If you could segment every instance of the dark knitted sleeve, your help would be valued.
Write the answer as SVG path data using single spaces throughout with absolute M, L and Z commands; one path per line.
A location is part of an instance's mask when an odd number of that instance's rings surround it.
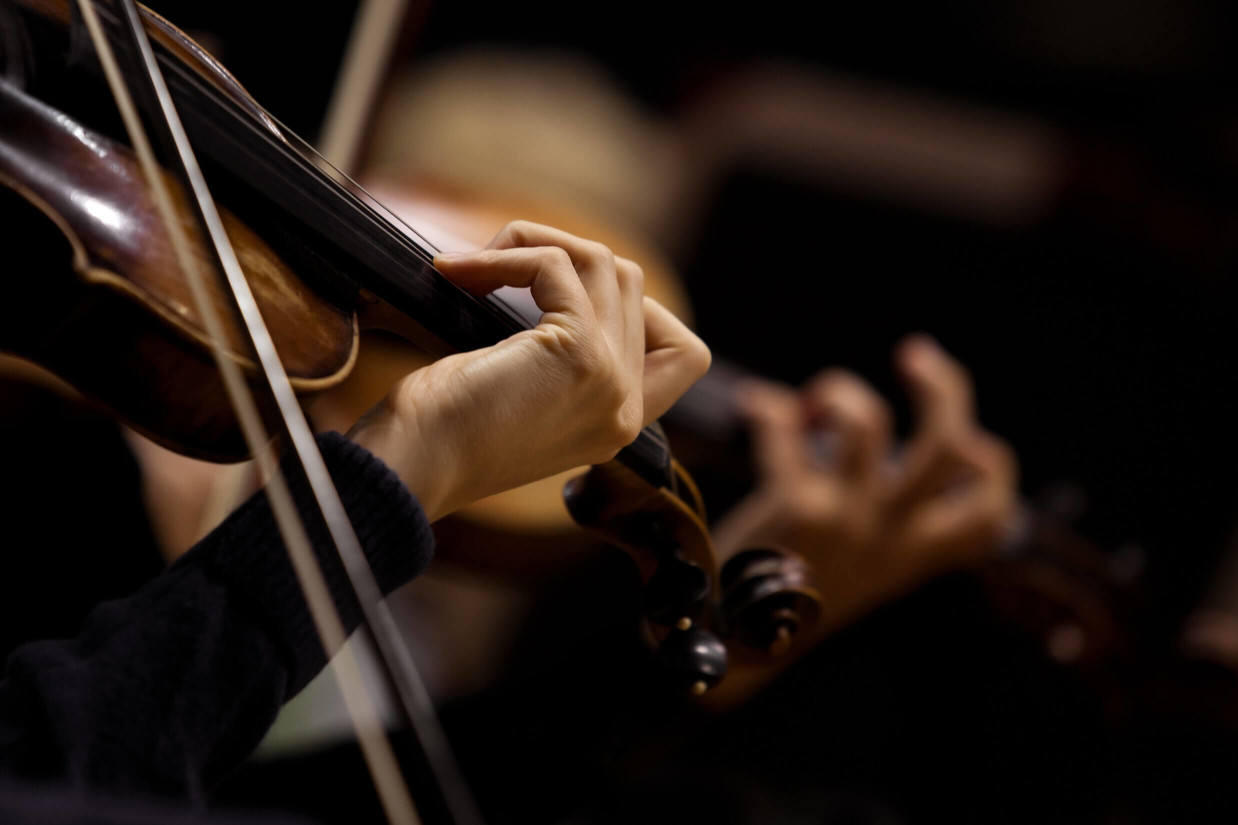
M 0 773 L 59 780 L 110 791 L 167 794 L 200 800 L 214 780 L 250 754 L 275 718 L 278 709 L 324 666 L 326 659 L 264 495 L 260 492 L 157 578 L 131 596 L 96 606 L 75 638 L 33 642 L 18 648 L 7 662 L 0 686 Z M 319 445 L 380 586 L 386 594 L 415 577 L 429 561 L 434 546 L 431 530 L 415 498 L 379 459 L 336 433 L 319 436 Z M 358 626 L 362 614 L 335 553 L 320 527 L 309 533 L 348 631 Z M 308 512 L 310 499 L 303 485 L 290 478 L 299 507 Z M 105 529 L 101 529 L 99 552 L 108 552 Z M 32 552 L 55 552 L 55 548 L 31 547 Z M 32 591 L 52 583 L 31 583 Z

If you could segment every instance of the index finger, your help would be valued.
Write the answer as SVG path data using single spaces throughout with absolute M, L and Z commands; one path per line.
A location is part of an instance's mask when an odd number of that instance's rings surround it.
M 484 295 L 504 286 L 529 288 L 531 296 L 542 314 L 555 313 L 584 320 L 592 316 L 587 294 L 566 252 L 556 247 L 498 249 L 484 249 L 458 253 L 441 253 L 434 258 L 434 266 L 453 282 L 475 294 Z
M 635 294 L 621 288 L 621 280 L 629 279 L 630 267 L 620 268 L 612 251 L 602 243 L 582 238 L 560 229 L 527 221 L 517 220 L 508 223 L 486 246 L 490 249 L 509 249 L 525 247 L 556 247 L 565 251 L 594 305 L 594 310 L 608 336 L 621 347 L 629 331 L 624 318 L 633 315 L 639 317 L 641 288 L 638 286 Z M 633 341 L 631 348 L 639 351 L 639 341 Z

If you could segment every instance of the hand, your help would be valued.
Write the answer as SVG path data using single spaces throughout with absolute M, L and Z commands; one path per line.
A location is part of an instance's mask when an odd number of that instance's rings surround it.
M 1017 491 L 1016 457 L 1004 442 L 981 428 L 975 418 L 972 382 L 966 370 L 926 336 L 905 339 L 896 352 L 896 365 L 912 399 L 917 424 L 912 435 L 895 456 L 890 408 L 859 376 L 836 368 L 817 375 L 800 393 L 773 383 L 748 386 L 742 402 L 751 421 L 759 480 L 755 490 L 715 526 L 715 544 L 723 559 L 748 547 L 779 547 L 798 553 L 813 566 L 825 613 L 819 633 L 826 633 L 940 573 L 979 562 L 992 552 L 1013 513 Z
M 642 270 L 633 262 L 614 255 L 604 246 L 537 223 L 512 222 L 482 250 L 437 256 L 434 265 L 449 279 L 476 294 L 486 294 L 501 286 L 528 287 L 542 314 L 539 325 L 484 349 L 451 355 L 406 376 L 348 434 L 388 463 L 417 497 L 432 521 L 478 499 L 577 467 L 605 462 L 630 442 L 708 369 L 710 354 L 705 345 L 670 312 L 644 295 Z

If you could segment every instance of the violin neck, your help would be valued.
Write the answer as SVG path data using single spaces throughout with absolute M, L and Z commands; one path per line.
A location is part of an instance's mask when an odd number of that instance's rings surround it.
M 314 242 L 314 254 L 331 263 L 325 270 L 336 274 L 347 287 L 370 292 L 422 329 L 442 351 L 465 351 L 492 345 L 537 323 L 537 319 L 495 295 L 478 298 L 453 284 L 434 269 L 431 261 L 438 250 L 355 183 L 334 169 L 307 144 L 288 132 L 286 145 L 245 119 L 230 126 L 219 118 L 202 116 L 203 108 L 191 107 L 184 116 L 188 130 L 215 159 L 234 158 L 233 172 L 256 183 L 259 192 L 302 225 Z M 619 460 L 655 486 L 676 487 L 669 448 L 659 426 L 646 427 L 634 442 L 618 454 Z
M 361 309 L 376 302 L 388 306 L 423 334 L 411 339 L 437 355 L 477 349 L 495 344 L 535 324 L 495 295 L 479 298 L 447 281 L 432 265 L 437 249 L 324 159 L 309 144 L 278 123 L 188 39 L 152 15 L 147 28 L 160 36 L 152 41 L 164 78 L 213 194 L 275 248 L 317 292 L 344 309 Z M 31 34 L 41 40 L 52 38 L 49 52 L 75 56 L 69 68 L 48 66 L 37 81 L 45 88 L 99 80 L 101 72 L 92 55 L 77 53 L 63 29 L 43 19 L 41 5 L 27 20 Z M 674 490 L 677 485 L 666 440 L 659 427 L 647 427 L 617 458 L 652 484 Z M 105 27 L 115 30 L 117 22 L 109 8 L 97 9 Z M 86 99 L 110 100 L 100 84 L 100 94 Z M 110 116 L 103 109 L 94 114 L 104 121 Z
M 252 189 L 252 195 L 296 228 L 284 234 L 295 236 L 306 255 L 324 265 L 315 267 L 317 277 L 336 281 L 325 286 L 336 294 L 368 292 L 395 309 L 440 345 L 438 351 L 466 351 L 492 345 L 538 322 L 496 296 L 476 297 L 445 279 L 431 264 L 438 249 L 328 162 L 306 142 L 268 117 L 254 117 L 256 105 L 220 90 L 175 59 L 167 59 L 162 66 L 183 122 L 198 151 L 226 170 L 230 179 Z M 646 427 L 616 458 L 655 486 L 677 488 L 669 446 L 659 426 Z

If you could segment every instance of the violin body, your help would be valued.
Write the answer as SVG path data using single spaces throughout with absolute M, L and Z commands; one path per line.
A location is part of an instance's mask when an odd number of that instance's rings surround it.
M 432 265 L 437 248 L 327 162 L 307 143 L 279 126 L 191 41 L 149 10 L 139 9 L 167 85 L 214 200 L 252 230 L 273 252 L 259 251 L 249 257 L 257 270 L 285 269 L 270 262 L 281 259 L 311 291 L 342 311 L 348 328 L 350 312 L 358 315 L 352 329 L 382 328 L 410 340 L 435 357 L 490 346 L 534 325 L 525 315 L 493 296 L 477 297 L 446 280 Z M 126 142 L 110 92 L 102 81 L 92 49 L 77 42 L 84 36 L 75 26 L 67 3 L 50 0 L 10 0 L 23 12 L 19 18 L 40 61 L 31 81 L 17 89 L 45 103 L 67 130 L 86 129 L 110 139 L 109 152 Z M 334 338 L 342 322 L 328 313 L 325 355 L 298 376 L 304 391 L 315 392 L 335 383 L 353 359 L 357 343 Z M 674 484 L 669 451 L 659 433 L 648 427 L 619 455 L 653 484 Z M 193 444 L 180 444 L 170 435 L 153 432 L 149 424 L 161 416 L 134 417 L 125 411 L 135 406 L 104 402 L 164 444 L 191 454 L 239 459 L 248 451 L 223 456 L 233 441 L 203 437 Z M 319 332 L 304 326 L 305 316 L 294 311 L 295 320 L 280 354 L 298 347 L 317 348 Z M 281 273 L 267 295 L 305 305 L 304 291 L 283 285 Z M 9 168 L 17 187 L 31 188 L 21 177 L 32 170 L 19 152 Z M 109 8 L 96 9 L 104 27 L 117 32 L 123 27 Z M 57 222 L 51 201 L 36 196 L 23 198 Z M 80 193 L 73 179 L 62 199 L 70 201 Z M 174 297 L 152 304 L 159 310 L 183 302 Z M 169 395 L 176 382 L 158 390 Z M 58 363 L 47 367 L 64 372 Z
M 30 13 L 24 18 L 35 53 L 34 85 L 64 106 L 64 111 L 7 81 L 0 81 L 0 189 L 8 235 L 24 247 L 11 251 L 18 260 L 41 261 L 36 271 L 14 273 L 0 348 L 43 367 L 135 430 L 179 453 L 215 461 L 239 461 L 248 455 L 212 354 L 210 341 L 132 150 L 115 135 L 77 118 L 70 105 L 81 101 L 83 113 L 106 125 L 115 107 L 108 96 L 91 108 L 100 88 L 83 70 L 65 68 L 43 55 L 72 53 L 70 4 L 35 0 L 18 4 Z M 220 209 L 226 230 L 294 389 L 306 398 L 342 382 L 356 361 L 359 338 L 357 313 L 313 288 L 262 236 L 225 204 Z M 146 12 L 148 35 L 201 81 L 276 133 L 278 129 L 221 65 L 159 15 Z M 227 335 L 224 350 L 245 369 L 261 405 L 266 398 L 230 301 L 223 293 L 176 181 L 165 175 L 183 225 Z M 64 89 L 83 85 L 69 99 Z M 31 312 L 30 307 L 47 307 L 47 314 Z
M 187 284 L 131 151 L 8 85 L 0 83 L 0 118 L 7 126 L 0 152 L 0 183 L 4 186 L 3 208 L 14 260 L 41 261 L 34 271 L 11 273 L 0 347 L 43 366 L 149 438 L 186 454 L 216 460 L 240 459 L 245 449 Z M 271 247 L 230 211 L 222 212 L 225 225 L 293 385 L 308 395 L 340 383 L 356 360 L 358 337 L 357 315 L 330 303 L 305 285 Z M 227 351 L 253 374 L 253 366 L 236 323 L 230 323 Z M 218 315 L 230 320 L 231 308 L 214 278 L 208 278 Z M 195 239 L 194 253 L 206 272 L 210 271 L 206 250 Z M 56 315 L 52 322 L 30 307 L 45 307 Z M 181 221 L 192 222 L 181 205 Z

